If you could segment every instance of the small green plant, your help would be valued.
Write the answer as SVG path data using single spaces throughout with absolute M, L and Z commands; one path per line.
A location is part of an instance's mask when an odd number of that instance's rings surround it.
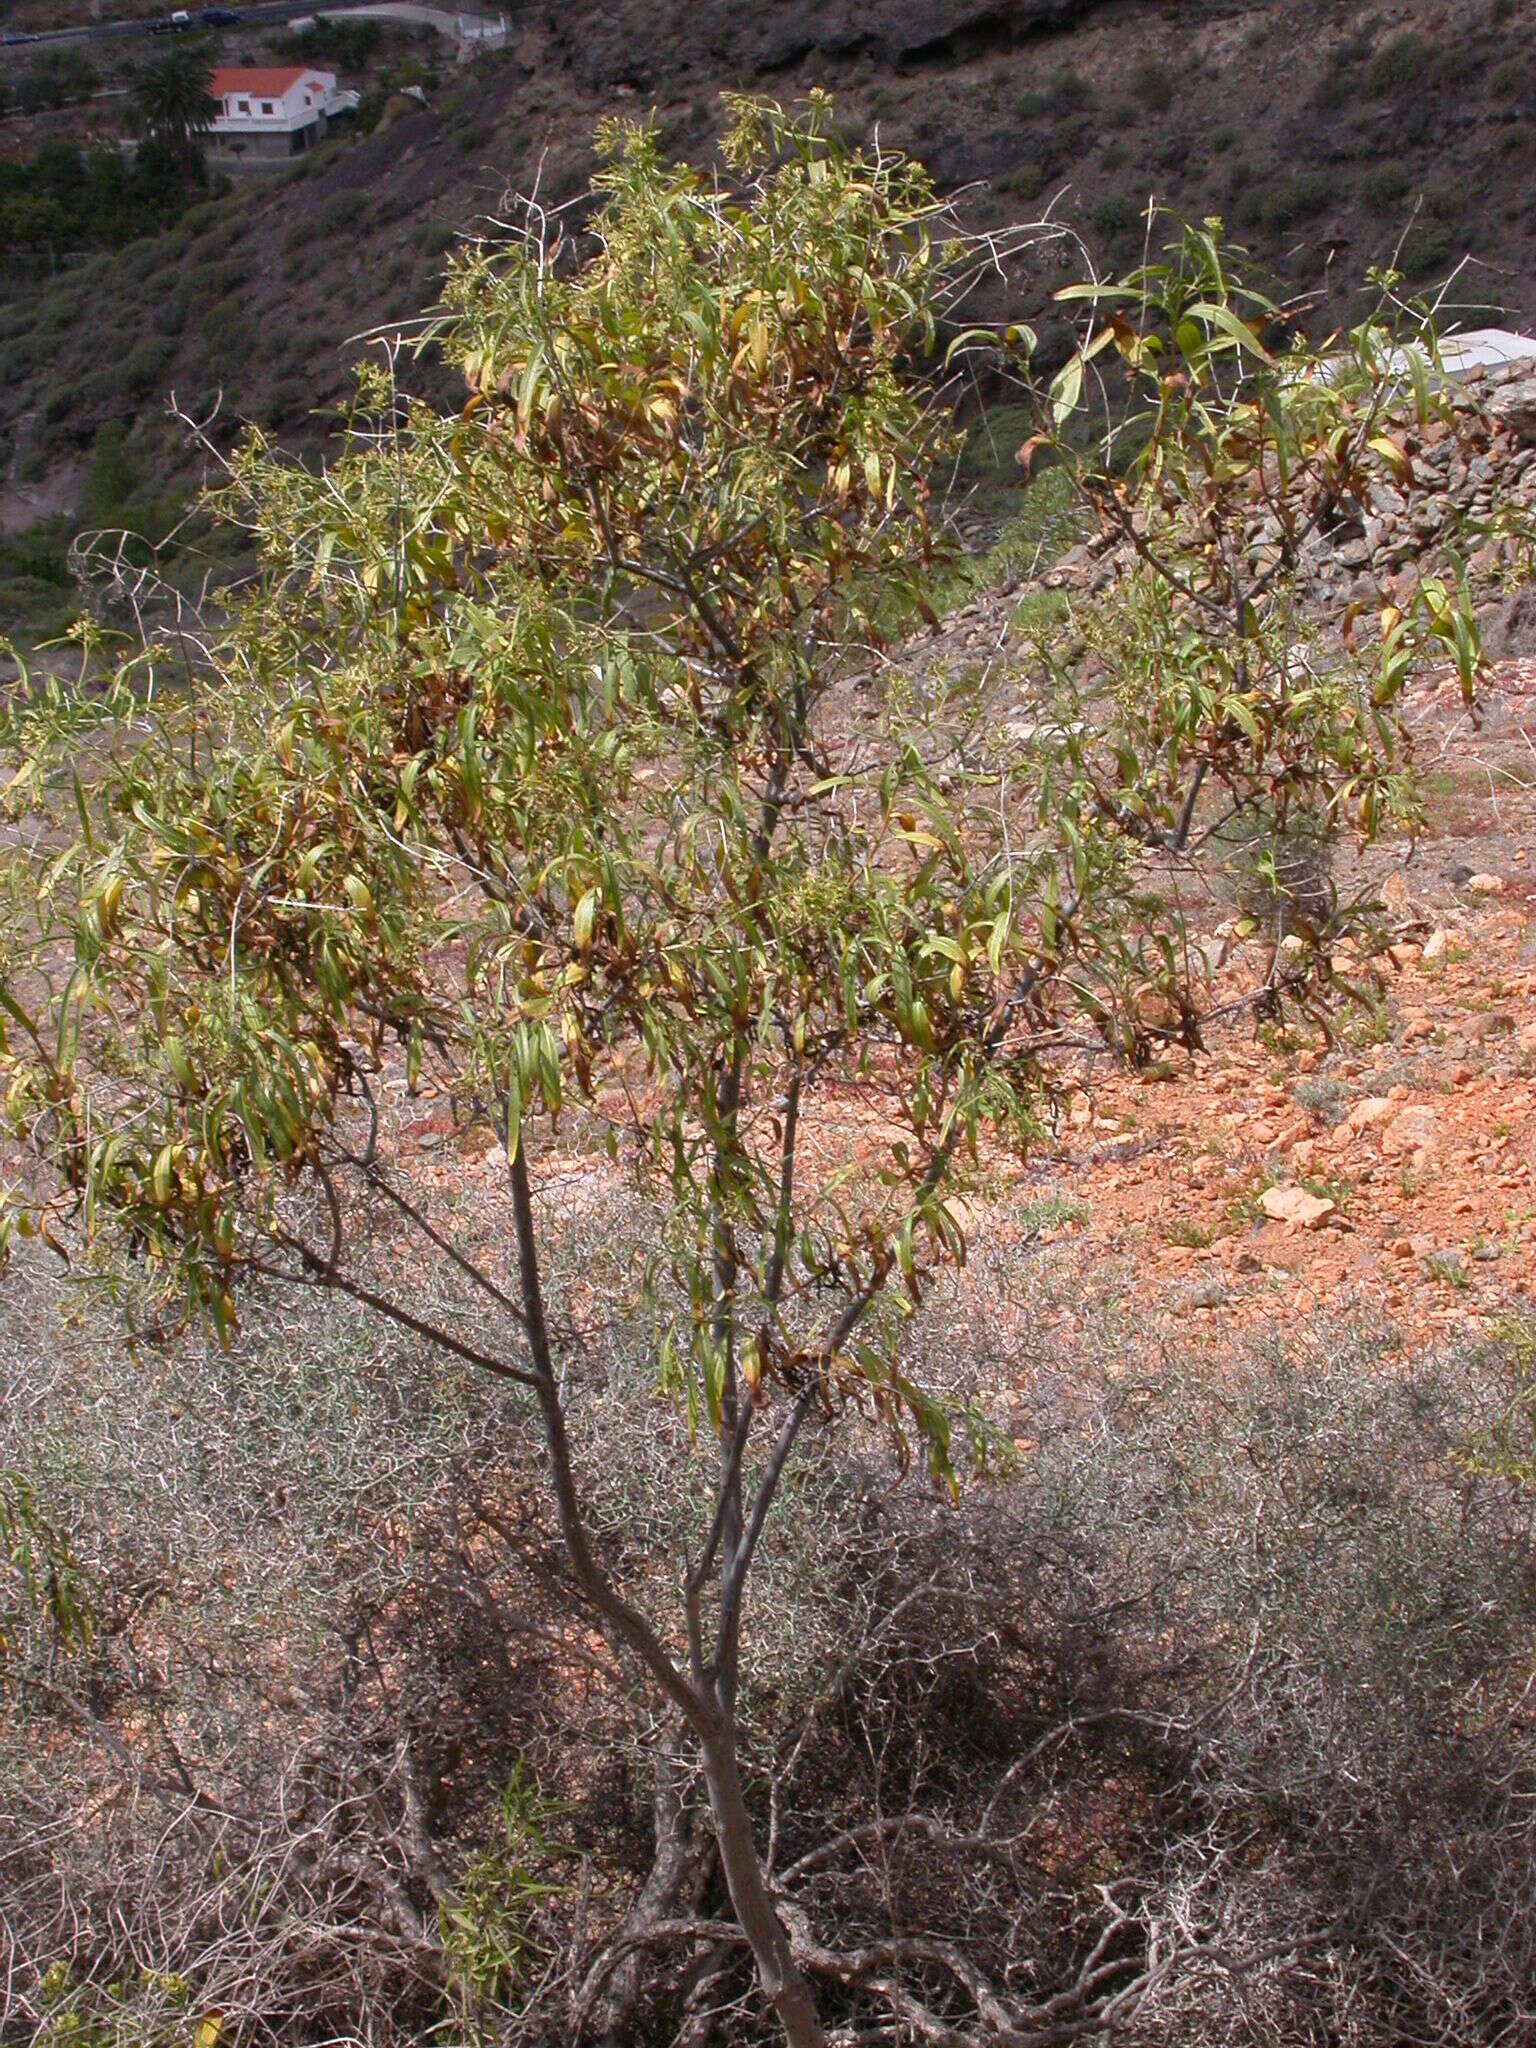
M 33 1483 L 20 1472 L 0 1471 L 0 1665 L 16 1654 L 30 1624 L 42 1617 L 51 1623 L 57 1642 L 65 1651 L 88 1645 L 94 1628 L 91 1603 L 69 1546 L 47 1511 Z
M 192 2007 L 193 1985 L 183 1974 L 172 1970 L 137 1969 L 104 1984 L 76 1971 L 61 1957 L 40 1971 L 38 1987 L 42 2009 L 41 2024 L 32 2037 L 34 2048 L 217 2048 L 223 2033 L 223 2015 L 216 2010 L 197 2015 Z
M 1389 1042 L 1393 1032 L 1393 1017 L 1389 1006 L 1383 1001 L 1363 997 L 1351 1004 L 1340 1034 L 1350 1049 L 1361 1050 Z
M 1494 66 L 1488 75 L 1488 85 L 1491 95 L 1508 98 L 1523 91 L 1529 82 L 1531 75 L 1529 60 L 1521 57 L 1511 57 Z
M 125 382 L 137 397 L 158 396 L 176 354 L 175 342 L 168 337 L 152 336 L 146 338 L 130 351 L 123 365 Z
M 1386 212 L 1402 200 L 1409 190 L 1412 180 L 1407 168 L 1396 161 L 1373 165 L 1361 177 L 1360 192 L 1363 200 L 1373 211 Z
M 1085 1224 L 1089 1219 L 1090 1212 L 1087 1205 L 1076 1199 L 1054 1196 L 1024 1206 L 1017 1214 L 1017 1220 L 1026 1239 L 1034 1239 L 1047 1230 L 1057 1230 L 1071 1224 Z
M 1263 1219 L 1262 1197 L 1266 1191 L 1278 1183 L 1274 1172 L 1264 1169 L 1250 1186 L 1231 1197 L 1226 1204 L 1223 1213 L 1225 1221 L 1233 1231 L 1249 1228 Z
M 1432 218 L 1454 227 L 1462 217 L 1465 205 L 1465 186 L 1460 180 L 1438 175 L 1425 182 L 1423 195 L 1426 212 Z
M 1294 1091 L 1295 1099 L 1311 1113 L 1330 1126 L 1337 1124 L 1345 1114 L 1345 1089 L 1343 1083 L 1331 1076 L 1313 1074 L 1298 1081 Z
M 951 566 L 937 582 L 933 602 L 940 613 L 968 601 L 979 591 L 1001 587 L 1049 568 L 1082 532 L 1083 510 L 1068 473 L 1059 466 L 1048 466 L 1032 476 L 993 545 L 980 556 L 971 556 Z M 961 463 L 963 476 L 991 477 L 1014 464 L 1006 417 L 994 419 L 971 431 Z M 1030 593 L 1031 611 L 1038 617 L 1035 601 L 1058 593 Z
M 533 1963 L 549 1954 L 535 1928 L 540 1906 L 566 1889 L 564 1878 L 553 1874 L 574 1851 L 554 1838 L 564 1809 L 541 1793 L 519 1764 L 503 1790 L 490 1843 L 467 1861 L 441 1910 L 440 1923 L 450 1987 L 466 2014 L 490 2003 L 514 2003 Z
M 1509 1316 L 1496 1325 L 1491 1339 L 1495 1350 L 1506 1361 L 1512 1386 L 1506 1410 L 1485 1432 L 1462 1447 L 1457 1460 L 1469 1472 L 1503 1479 L 1526 1493 L 1536 1492 L 1536 1317 L 1527 1312 Z
M 1394 37 L 1379 48 L 1371 60 L 1367 75 L 1370 90 L 1375 96 L 1388 97 L 1400 93 L 1418 81 L 1429 67 L 1431 52 L 1421 35 L 1411 30 Z
M 1451 261 L 1455 246 L 1453 231 L 1449 225 L 1438 219 L 1425 219 L 1415 223 L 1404 236 L 1399 257 L 1402 270 L 1409 278 L 1421 278 L 1440 271 Z
M 361 217 L 366 207 L 366 196 L 361 190 L 351 189 L 338 192 L 326 201 L 320 217 L 321 230 L 326 233 L 337 233 L 355 224 Z
M 1213 1232 L 1196 1224 L 1192 1219 L 1181 1217 L 1170 1220 L 1164 1227 L 1162 1236 L 1170 1246 L 1192 1249 L 1205 1249 L 1213 1242 Z
M 1137 98 L 1144 107 L 1154 111 L 1166 110 L 1172 104 L 1176 82 L 1173 72 L 1158 58 L 1147 58 L 1138 62 L 1131 75 L 1132 88 Z
M 445 222 L 429 220 L 419 224 L 412 229 L 410 239 L 413 247 L 422 254 L 430 258 L 440 257 L 452 248 L 456 239 L 456 230 Z
M 1295 1052 L 1302 1041 L 1283 1018 L 1264 1018 L 1256 1025 L 1255 1039 L 1266 1051 L 1284 1058 Z
M 1437 1252 L 1427 1256 L 1424 1263 L 1427 1275 L 1444 1283 L 1456 1291 L 1465 1291 L 1471 1286 L 1471 1278 L 1457 1254 L 1452 1252 Z
M 1020 116 L 1027 119 L 1049 114 L 1059 115 L 1081 111 L 1091 104 L 1095 96 L 1092 82 L 1078 72 L 1069 70 L 1057 74 L 1042 87 L 1030 90 L 1021 95 L 1016 103 L 1016 110 Z
M 1127 193 L 1112 191 L 1100 197 L 1094 205 L 1091 216 L 1093 227 L 1108 242 L 1121 242 L 1138 232 L 1143 223 L 1143 212 L 1138 202 Z
M 1044 187 L 1047 175 L 1043 165 L 1035 161 L 1027 161 L 1018 165 L 1004 180 L 1004 188 L 1022 199 L 1029 200 L 1038 196 Z
M 1010 638 L 1028 640 L 1047 635 L 1068 617 L 1070 608 L 1065 592 L 1055 589 L 1036 587 L 1026 591 L 1013 608 L 1009 620 Z
M 1317 215 L 1339 194 L 1335 180 L 1320 172 L 1301 172 L 1281 176 L 1268 182 L 1246 186 L 1237 213 L 1246 224 L 1261 226 L 1271 232 L 1279 232 Z

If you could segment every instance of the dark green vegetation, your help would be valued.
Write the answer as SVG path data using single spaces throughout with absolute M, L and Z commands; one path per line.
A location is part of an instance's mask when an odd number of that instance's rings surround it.
M 207 54 L 196 50 L 177 50 L 146 62 L 133 76 L 126 107 L 133 139 L 83 147 L 73 140 L 57 140 L 22 158 L 0 159 L 0 259 L 22 278 L 29 262 L 57 269 L 60 258 L 91 247 L 117 247 L 166 228 L 185 210 L 205 183 L 201 141 L 217 109 L 209 93 Z M 45 58 L 17 91 L 23 110 L 64 106 L 74 88 L 88 95 L 97 77 L 82 57 L 70 52 Z
M 49 51 L 0 80 L 0 114 L 14 109 L 25 114 L 59 108 L 87 99 L 101 87 L 101 75 L 83 50 L 69 48 Z
M 0 631 L 30 630 L 40 637 L 50 638 L 62 632 L 78 613 L 78 595 L 68 559 L 68 545 L 72 529 L 68 522 L 57 520 L 33 525 L 17 536 L 0 539 Z
M 134 79 L 131 116 L 142 140 L 141 152 L 150 147 L 174 164 L 188 188 L 202 181 L 203 173 L 202 144 L 219 108 L 211 93 L 207 57 L 196 49 L 174 50 L 147 63 Z
M 81 581 L 71 551 L 78 541 L 136 571 L 154 564 L 192 578 L 211 566 L 210 547 L 218 544 L 217 530 L 196 516 L 185 491 L 158 489 L 145 473 L 141 457 L 127 446 L 122 425 L 109 421 L 98 431 L 83 463 L 79 501 L 74 515 L 38 521 L 9 536 L 0 536 L 0 631 L 30 641 L 56 638 L 81 612 Z
M 128 161 L 116 150 L 83 150 L 71 143 L 54 143 L 22 163 L 0 160 L 0 246 L 15 267 L 24 257 L 42 261 L 55 273 L 60 258 L 103 245 L 117 248 L 169 225 L 184 209 L 188 196 L 179 165 L 171 149 L 146 149 Z

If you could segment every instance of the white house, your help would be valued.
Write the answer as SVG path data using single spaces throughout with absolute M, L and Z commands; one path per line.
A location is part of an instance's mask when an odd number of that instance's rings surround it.
M 311 66 L 224 68 L 214 70 L 209 88 L 219 110 L 209 129 L 216 152 L 222 155 L 260 159 L 285 158 L 308 149 L 324 137 L 329 120 L 358 106 L 358 94 L 339 91 L 335 73 Z

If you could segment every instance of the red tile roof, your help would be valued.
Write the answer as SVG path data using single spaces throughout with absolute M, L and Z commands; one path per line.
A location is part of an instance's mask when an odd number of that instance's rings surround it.
M 307 76 L 325 76 L 310 66 L 296 67 L 229 67 L 214 69 L 210 83 L 210 90 L 214 98 L 222 99 L 233 94 L 280 98 L 297 82 Z

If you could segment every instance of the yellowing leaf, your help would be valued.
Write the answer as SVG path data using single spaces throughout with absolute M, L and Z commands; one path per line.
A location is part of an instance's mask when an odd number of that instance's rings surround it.
M 1413 483 L 1414 475 L 1411 459 L 1404 448 L 1386 434 L 1370 436 L 1368 447 L 1378 455 L 1397 479 L 1406 485 Z
M 1053 380 L 1050 389 L 1053 417 L 1059 425 L 1076 409 L 1081 393 L 1084 370 L 1083 356 L 1075 353 Z

